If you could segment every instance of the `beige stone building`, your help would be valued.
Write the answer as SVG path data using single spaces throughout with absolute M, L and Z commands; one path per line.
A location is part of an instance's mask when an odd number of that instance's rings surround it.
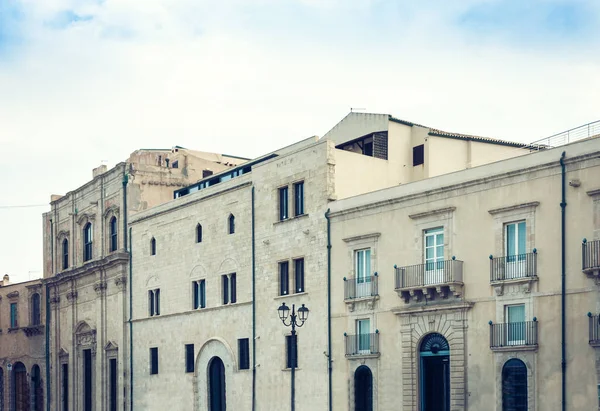
M 202 178 L 229 168 L 246 160 L 229 156 L 193 151 L 178 147 L 166 150 L 139 150 L 131 154 L 128 160 L 107 171 L 106 165 L 93 170 L 93 180 L 63 196 L 52 196 L 51 211 L 43 215 L 44 245 L 44 284 L 48 287 L 50 307 L 50 330 L 49 341 L 51 410 L 130 410 L 130 398 L 128 366 L 129 340 L 128 336 L 129 300 L 128 296 L 129 256 L 127 249 L 127 217 L 172 199 L 174 189 L 186 186 Z
M 10 284 L 8 275 L 4 275 L 0 283 L 0 410 L 21 410 L 42 411 L 45 406 L 47 375 L 46 377 L 45 328 L 45 300 L 43 287 L 40 280 Z
M 467 152 L 467 163 L 480 166 L 460 171 L 443 166 L 448 173 L 424 173 L 429 178 L 330 203 L 332 280 L 331 307 L 334 372 L 333 409 L 354 411 L 415 410 L 560 410 L 564 392 L 566 410 L 597 410 L 600 384 L 599 283 L 600 263 L 600 138 L 591 138 L 560 147 L 484 165 Z M 429 152 L 429 162 L 444 161 Z M 565 274 L 565 305 L 561 304 Z M 443 153 L 446 158 L 455 157 L 450 150 Z M 565 367 L 563 387 L 563 341 Z
M 469 168 L 537 151 L 541 147 L 436 130 L 380 114 L 351 113 L 320 139 L 310 138 L 175 191 L 174 200 L 138 213 L 130 219 L 132 285 L 133 400 L 139 410 L 270 410 L 288 409 L 292 359 L 290 330 L 278 318 L 277 308 L 285 302 L 288 306 L 305 304 L 310 310 L 308 321 L 297 331 L 296 410 L 348 409 L 346 380 L 351 362 L 344 357 L 343 332 L 354 330 L 354 315 L 349 313 L 339 290 L 343 290 L 342 277 L 349 276 L 346 259 L 336 253 L 331 272 L 328 263 L 328 221 L 325 215 L 332 202 L 383 189 L 406 189 L 417 181 L 434 182 Z M 362 227 L 356 235 L 335 238 L 334 252 L 350 253 L 348 246 L 366 247 L 378 238 Z M 393 370 L 388 375 L 397 400 L 378 410 L 394 409 L 402 389 L 399 358 L 389 357 L 385 366 Z M 354 308 L 354 312 L 379 310 L 379 301 Z M 334 292 L 331 317 L 328 311 L 328 285 Z M 382 217 L 375 222 L 394 228 L 396 222 Z M 330 383 L 335 387 L 335 404 L 331 403 Z M 379 364 L 382 358 L 366 358 Z

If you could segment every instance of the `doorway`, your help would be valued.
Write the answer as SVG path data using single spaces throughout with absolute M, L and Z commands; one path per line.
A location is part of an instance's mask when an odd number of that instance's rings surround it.
M 423 340 L 420 347 L 420 385 L 421 411 L 450 411 L 450 375 L 449 346 L 447 340 L 441 335 L 437 333 L 433 333 L 426 336 Z
M 209 377 L 208 381 L 209 385 L 208 389 L 209 393 L 209 411 L 226 411 L 226 403 L 225 370 L 222 360 L 218 357 L 213 357 L 210 362 L 208 371 Z
M 356 369 L 354 376 L 354 398 L 355 402 L 354 411 L 373 411 L 373 382 L 372 373 L 368 366 L 362 365 Z

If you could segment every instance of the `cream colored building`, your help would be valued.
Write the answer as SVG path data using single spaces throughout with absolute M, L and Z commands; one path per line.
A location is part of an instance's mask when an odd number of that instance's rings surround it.
M 21 410 L 42 411 L 45 405 L 47 382 L 46 373 L 45 334 L 45 300 L 43 287 L 40 280 L 36 280 L 11 284 L 8 275 L 4 275 L 0 283 L 0 410 Z
M 44 214 L 44 284 L 48 287 L 50 307 L 49 343 L 51 394 L 50 410 L 115 410 L 130 409 L 128 362 L 129 343 L 127 321 L 129 317 L 128 293 L 129 259 L 127 240 L 127 217 L 172 199 L 174 189 L 186 186 L 204 177 L 227 169 L 246 160 L 229 156 L 193 151 L 178 147 L 166 150 L 139 150 L 131 154 L 128 160 L 109 170 L 104 166 L 94 169 L 91 181 L 63 196 L 52 196 L 50 212 Z
M 598 409 L 600 381 L 599 287 L 600 259 L 600 138 L 591 138 L 570 144 L 461 171 L 429 174 L 430 178 L 330 203 L 332 288 L 333 409 L 354 411 L 421 410 L 559 410 L 563 399 L 562 348 L 562 314 L 565 326 L 565 381 L 566 409 L 587 411 Z M 564 257 L 565 307 L 561 302 Z M 565 212 L 564 233 L 561 221 L 562 204 Z M 565 166 L 563 199 L 562 160 Z M 470 165 L 481 164 L 471 156 Z
M 440 131 L 380 114 L 351 113 L 320 139 L 310 138 L 175 191 L 175 200 L 138 213 L 130 219 L 132 287 L 133 402 L 139 410 L 272 410 L 288 408 L 290 387 L 289 328 L 283 327 L 276 310 L 282 303 L 308 306 L 310 310 L 308 321 L 298 331 L 298 351 L 296 375 L 297 410 L 325 410 L 331 407 L 329 383 L 335 382 L 335 409 L 345 410 L 349 402 L 339 400 L 349 366 L 339 342 L 343 332 L 341 322 L 351 322 L 343 299 L 336 294 L 332 301 L 334 329 L 331 334 L 328 310 L 328 223 L 325 214 L 334 201 L 378 190 L 411 187 L 409 183 L 442 175 L 503 159 L 527 154 L 540 147 Z M 334 264 L 332 288 L 337 294 L 342 286 L 340 272 Z M 369 244 L 371 237 L 359 238 L 351 244 Z M 336 254 L 334 261 L 346 268 L 346 261 Z M 389 368 L 400 367 L 390 357 Z M 387 226 L 394 226 L 394 221 L 384 221 Z

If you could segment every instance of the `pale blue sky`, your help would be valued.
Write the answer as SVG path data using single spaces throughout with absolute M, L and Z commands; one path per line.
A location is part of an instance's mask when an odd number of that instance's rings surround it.
M 393 1 L 363 0 L 0 0 L 0 185 L 0 230 L 11 235 L 0 236 L 0 271 L 21 280 L 41 274 L 41 213 L 48 208 L 1 208 L 7 205 L 47 204 L 51 193 L 64 193 L 90 180 L 92 169 L 105 159 L 110 167 L 139 147 L 183 147 L 253 157 L 311 135 L 322 135 L 354 107 L 362 107 L 442 129 L 529 142 L 600 118 L 600 2 L 593 0 L 540 0 L 518 1 L 471 0 Z

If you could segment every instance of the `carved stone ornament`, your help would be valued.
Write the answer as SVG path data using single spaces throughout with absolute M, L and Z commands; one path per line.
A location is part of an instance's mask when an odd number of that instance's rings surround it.
M 14 291 L 12 292 L 11 292 L 6 295 L 9 299 L 13 298 L 17 298 L 19 296 L 19 292 L 18 291 Z
M 77 298 L 77 291 L 70 291 L 70 292 L 66 294 L 67 300 L 70 302 L 72 302 L 76 300 Z
M 69 355 L 67 351 L 63 348 L 61 348 L 58 355 L 59 355 L 59 358 L 64 359 L 62 358 L 67 358 Z
M 115 284 L 118 288 L 121 292 L 122 291 L 125 289 L 127 282 L 127 278 L 124 276 L 120 277 L 117 277 L 115 280 Z
M 94 289 L 99 296 L 103 294 L 106 290 L 107 286 L 107 284 L 105 281 L 101 281 L 94 284 Z
M 53 305 L 58 305 L 60 302 L 60 297 L 58 296 L 54 296 L 50 298 L 50 303 Z
M 96 352 L 96 330 L 91 328 L 86 322 L 82 322 L 77 328 L 76 335 L 76 341 L 78 346 L 81 347 L 83 346 L 86 349 L 91 349 L 93 355 L 95 356 Z

